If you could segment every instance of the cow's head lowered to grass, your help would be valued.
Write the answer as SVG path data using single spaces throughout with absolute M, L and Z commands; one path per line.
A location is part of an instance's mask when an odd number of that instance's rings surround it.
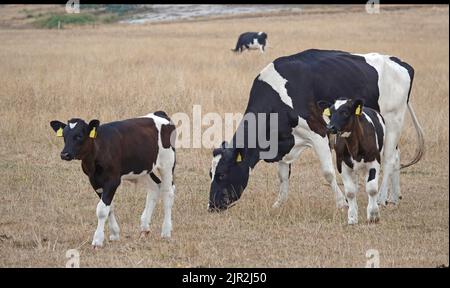
M 225 141 L 220 148 L 214 149 L 213 154 L 212 166 L 210 171 L 211 183 L 210 194 L 208 208 L 209 212 L 218 212 L 228 208 L 239 199 L 248 182 L 250 169 L 250 162 L 245 158 L 244 148 L 229 148 Z
M 67 126 L 66 124 L 56 120 L 50 122 L 50 125 L 55 132 L 58 137 L 63 137 L 65 145 L 60 155 L 62 160 L 66 160 L 69 161 L 75 159 L 81 160 L 85 154 L 89 153 L 90 144 L 92 144 L 92 139 L 96 137 L 96 131 L 99 125 L 99 120 L 91 120 L 88 125 L 83 119 L 73 118 L 69 120 Z

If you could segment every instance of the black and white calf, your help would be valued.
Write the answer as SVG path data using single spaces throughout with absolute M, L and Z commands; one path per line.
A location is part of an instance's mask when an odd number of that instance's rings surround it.
M 335 135 L 334 147 L 336 154 L 336 160 L 337 168 L 343 179 L 345 194 L 347 198 L 349 206 L 348 213 L 348 224 L 354 224 L 358 223 L 358 208 L 356 199 L 356 195 L 358 191 L 358 171 L 363 171 L 365 174 L 365 187 L 369 198 L 367 209 L 367 220 L 371 223 L 379 222 L 379 208 L 377 203 L 378 187 L 378 181 L 380 170 L 381 159 L 383 154 L 383 149 L 385 130 L 384 118 L 375 110 L 364 106 L 362 100 L 340 99 L 333 104 L 323 101 L 319 101 L 318 106 L 324 109 L 323 116 L 326 123 L 328 132 Z
M 267 34 L 264 32 L 247 32 L 240 35 L 236 44 L 236 47 L 231 51 L 238 52 L 242 52 L 246 49 L 250 50 L 254 50 L 259 49 L 262 54 L 265 50 L 265 46 L 267 45 Z
M 332 103 L 339 98 L 349 98 L 354 99 L 355 95 L 364 101 L 365 106 L 379 111 L 383 115 L 386 125 L 383 165 L 384 172 L 378 202 L 386 204 L 388 188 L 392 188 L 392 202 L 397 203 L 399 196 L 400 158 L 398 146 L 406 111 L 410 113 L 419 141 L 419 147 L 414 159 L 402 167 L 417 163 L 424 153 L 424 140 L 422 130 L 411 106 L 410 95 L 415 70 L 408 64 L 395 57 L 376 53 L 362 54 L 355 54 L 342 51 L 311 49 L 297 54 L 278 58 L 264 68 L 254 79 L 245 114 L 265 114 L 276 113 L 278 117 L 278 127 L 271 127 L 269 122 L 265 126 L 278 133 L 278 153 L 276 157 L 268 159 L 260 156 L 265 147 L 246 129 L 243 120 L 231 141 L 231 145 L 225 145 L 214 150 L 211 171 L 211 182 L 209 204 L 209 211 L 220 211 L 226 209 L 239 199 L 248 182 L 250 172 L 261 159 L 267 162 L 278 162 L 278 175 L 280 180 L 279 195 L 273 206 L 277 207 L 286 201 L 288 194 L 290 166 L 306 148 L 313 148 L 318 157 L 323 174 L 335 194 L 337 207 L 347 206 L 344 195 L 337 184 L 327 133 L 326 125 L 317 102 L 323 100 Z M 238 136 L 243 135 L 257 145 L 238 147 L 234 144 Z
M 91 120 L 88 125 L 83 119 L 74 118 L 68 121 L 67 125 L 59 121 L 51 121 L 50 125 L 59 137 L 64 137 L 65 145 L 61 153 L 61 159 L 69 161 L 74 159 L 81 160 L 82 171 L 87 175 L 92 186 L 100 198 L 96 211 L 98 219 L 98 225 L 94 235 L 92 244 L 95 248 L 103 246 L 105 222 L 108 218 L 110 232 L 110 240 L 119 240 L 119 227 L 115 217 L 112 202 L 115 193 L 122 180 L 128 180 L 144 184 L 147 191 L 146 205 L 141 217 L 141 232 L 143 236 L 148 234 L 151 216 L 158 198 L 162 194 L 164 206 L 164 218 L 161 237 L 170 237 L 172 228 L 171 211 L 174 199 L 175 187 L 173 183 L 173 176 L 175 165 L 175 151 L 173 142 L 175 127 L 164 111 L 159 111 L 142 117 L 108 123 L 100 125 L 98 120 Z

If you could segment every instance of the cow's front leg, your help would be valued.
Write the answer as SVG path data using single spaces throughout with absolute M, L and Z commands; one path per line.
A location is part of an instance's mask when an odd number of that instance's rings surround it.
M 282 161 L 281 161 L 279 162 L 278 163 L 278 176 L 280 181 L 280 185 L 278 198 L 276 202 L 274 203 L 272 207 L 274 208 L 278 208 L 279 207 L 286 201 L 288 197 L 289 181 L 291 166 L 291 164 L 286 163 Z
M 348 224 L 353 225 L 358 223 L 358 207 L 356 197 L 358 190 L 357 176 L 355 171 L 344 163 L 343 162 L 342 169 L 342 174 L 341 174 L 344 186 L 344 188 L 348 202 L 349 206 L 348 213 Z
M 314 150 L 320 161 L 322 171 L 325 178 L 330 185 L 332 189 L 335 194 L 336 204 L 337 209 L 348 207 L 346 199 L 344 195 L 337 184 L 335 171 L 332 160 L 332 156 L 331 151 L 329 146 L 329 142 L 327 137 L 321 137 L 319 134 L 313 133 L 312 137 L 313 146 Z
M 111 203 L 114 196 L 116 190 L 120 183 L 120 177 L 119 180 L 110 181 L 106 183 L 103 188 L 103 192 L 101 194 L 101 198 L 97 206 L 96 212 L 98 220 L 97 228 L 94 234 L 93 240 L 92 244 L 94 248 L 103 246 L 104 238 L 104 229 L 107 218 L 110 216 L 111 207 Z

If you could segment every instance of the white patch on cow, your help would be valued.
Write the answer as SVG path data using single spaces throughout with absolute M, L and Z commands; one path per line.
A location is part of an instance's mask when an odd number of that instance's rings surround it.
M 258 32 L 258 35 L 262 35 L 263 32 Z
M 340 137 L 347 138 L 351 135 L 351 132 L 344 132 L 340 134 Z
M 247 49 L 259 49 L 262 45 L 259 43 L 257 38 L 254 38 L 252 43 L 249 43 L 248 46 L 249 48 Z
M 287 82 L 287 80 L 282 77 L 275 68 L 273 63 L 271 63 L 265 67 L 261 72 L 258 78 L 258 79 L 267 83 L 278 93 L 282 101 L 291 108 L 293 108 L 292 99 L 288 95 L 287 90 L 285 86 Z
M 142 172 L 138 174 L 134 174 L 133 171 L 132 171 L 127 174 L 121 176 L 121 180 L 136 180 L 147 174 L 148 174 L 148 170 L 143 170 Z
M 349 101 L 350 100 L 336 100 L 335 104 L 334 105 L 335 110 L 337 110 L 343 105 Z
M 364 111 L 363 114 L 369 123 L 371 123 L 374 129 L 375 136 L 376 142 L 377 147 L 379 147 L 378 133 L 377 135 L 376 130 L 376 128 L 372 120 L 369 115 L 367 115 Z
M 216 169 L 219 162 L 222 156 L 223 155 L 219 154 L 214 157 L 213 158 L 211 168 L 211 182 L 213 181 L 215 174 Z
M 69 121 L 69 125 L 70 129 L 76 128 L 74 127 L 76 126 L 78 122 L 72 122 L 74 123 L 70 122 Z

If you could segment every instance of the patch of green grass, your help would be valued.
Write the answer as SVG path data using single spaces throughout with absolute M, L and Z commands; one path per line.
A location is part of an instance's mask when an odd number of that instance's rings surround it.
M 51 15 L 40 20 L 35 23 L 37 27 L 51 29 L 58 28 L 58 22 L 62 25 L 70 24 L 71 25 L 79 25 L 90 24 L 96 21 L 96 17 L 90 14 L 83 13 L 81 14 L 65 14 Z

